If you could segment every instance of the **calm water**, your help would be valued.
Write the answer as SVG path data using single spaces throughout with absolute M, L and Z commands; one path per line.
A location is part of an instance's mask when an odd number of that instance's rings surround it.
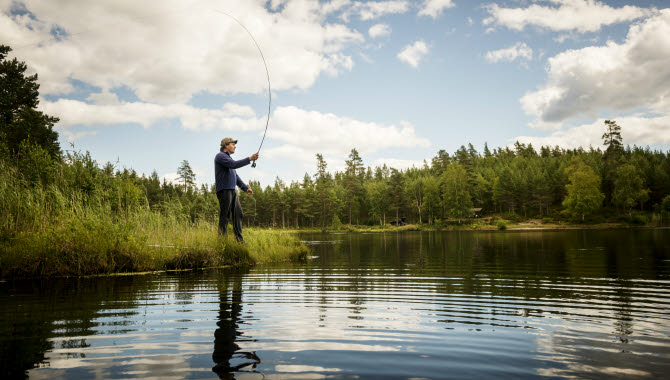
M 670 375 L 670 229 L 542 232 L 417 232 L 374 234 L 326 234 L 302 235 L 313 249 L 309 263 L 260 266 L 245 270 L 215 270 L 98 278 L 0 283 L 0 372 L 3 376 L 58 379 L 85 378 L 235 378 L 239 379 L 398 378 L 658 378 Z

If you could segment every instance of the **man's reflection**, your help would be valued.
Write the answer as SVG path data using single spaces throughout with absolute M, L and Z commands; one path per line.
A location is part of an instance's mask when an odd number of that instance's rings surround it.
M 253 352 L 241 352 L 239 345 L 235 342 L 249 340 L 242 337 L 242 333 L 238 329 L 238 323 L 241 323 L 242 303 L 242 276 L 237 275 L 232 280 L 232 284 L 228 283 L 228 279 L 222 280 L 219 284 L 219 295 L 220 301 L 219 306 L 218 327 L 215 331 L 214 350 L 212 357 L 215 365 L 212 369 L 221 379 L 234 379 L 234 372 L 239 371 L 246 367 L 255 369 L 257 364 L 261 362 L 260 358 Z

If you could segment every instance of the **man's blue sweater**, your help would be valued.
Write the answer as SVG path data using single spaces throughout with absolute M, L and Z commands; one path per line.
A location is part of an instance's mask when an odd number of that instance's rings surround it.
M 215 183 L 216 192 L 226 189 L 230 189 L 234 190 L 238 185 L 244 192 L 248 189 L 247 185 L 243 182 L 237 174 L 235 169 L 249 164 L 250 160 L 248 157 L 238 161 L 233 160 L 228 152 L 221 151 L 215 157 Z

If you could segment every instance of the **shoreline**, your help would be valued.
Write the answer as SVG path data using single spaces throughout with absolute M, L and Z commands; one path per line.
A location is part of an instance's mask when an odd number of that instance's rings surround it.
M 639 229 L 670 228 L 668 225 L 653 225 L 649 224 L 641 225 L 632 225 L 624 223 L 612 223 L 587 225 L 573 224 L 547 224 L 525 223 L 507 223 L 503 229 L 493 224 L 442 226 L 436 226 L 412 224 L 397 227 L 391 226 L 370 226 L 344 225 L 341 229 L 327 228 L 323 229 L 310 227 L 297 229 L 273 229 L 271 230 L 284 231 L 294 233 L 318 233 L 322 232 L 335 233 L 401 232 L 410 231 L 434 231 L 438 232 L 455 231 L 546 231 L 573 230 L 595 230 L 618 229 Z

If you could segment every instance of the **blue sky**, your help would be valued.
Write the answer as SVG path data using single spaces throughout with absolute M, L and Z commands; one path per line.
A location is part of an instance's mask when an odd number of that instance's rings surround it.
M 250 155 L 259 145 L 267 113 L 267 86 L 263 64 L 251 39 L 238 24 L 214 10 L 222 10 L 236 16 L 254 35 L 266 57 L 273 87 L 271 120 L 257 169 L 243 168 L 240 176 L 269 184 L 278 176 L 290 182 L 315 171 L 315 153 L 323 153 L 333 171 L 341 168 L 351 148 L 359 149 L 366 165 L 387 164 L 401 169 L 431 159 L 440 148 L 452 152 L 469 142 L 481 151 L 486 141 L 491 148 L 509 145 L 517 140 L 538 145 L 599 146 L 605 118 L 618 120 L 625 143 L 667 150 L 670 145 L 670 4 L 666 1 L 607 2 L 578 0 L 476 2 L 453 0 L 401 1 L 308 0 L 240 1 L 236 0 L 102 1 L 90 2 L 75 0 L 61 1 L 3 1 L 0 28 L 3 41 L 15 49 L 13 54 L 40 75 L 42 110 L 62 119 L 58 125 L 63 147 L 89 151 L 100 162 L 111 161 L 147 174 L 156 169 L 160 176 L 172 179 L 181 160 L 189 160 L 201 183 L 213 183 L 213 157 L 223 136 L 239 138 L 237 159 Z

